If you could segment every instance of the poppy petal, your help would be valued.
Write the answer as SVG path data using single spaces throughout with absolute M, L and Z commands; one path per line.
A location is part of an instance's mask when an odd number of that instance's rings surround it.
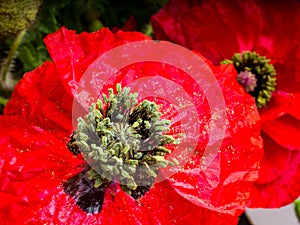
M 65 90 L 58 78 L 54 64 L 50 62 L 46 62 L 36 69 L 25 74 L 23 79 L 16 85 L 11 99 L 7 104 L 4 111 L 5 115 L 17 116 L 26 119 L 30 124 L 42 127 L 42 128 L 58 134 L 57 136 L 65 139 L 69 137 L 73 129 L 71 121 L 71 110 L 73 99 L 67 95 Z
M 142 33 L 134 32 L 127 32 L 119 31 L 114 35 L 109 29 L 105 28 L 92 33 L 88 33 L 84 32 L 80 34 L 76 34 L 75 31 L 69 30 L 63 27 L 56 32 L 47 36 L 44 40 L 50 55 L 55 65 L 61 80 L 69 94 L 73 96 L 77 89 L 78 83 L 90 64 L 92 63 L 104 53 L 109 50 L 126 43 L 136 41 L 151 39 Z
M 265 150 L 265 154 L 262 160 L 261 167 L 259 174 L 259 179 L 254 186 L 251 195 L 249 202 L 249 206 L 253 208 L 257 207 L 272 208 L 276 208 L 289 203 L 293 201 L 299 196 L 300 188 L 299 180 L 300 176 L 299 170 L 300 170 L 300 151 L 290 151 L 286 149 L 279 145 L 266 134 L 262 133 L 262 136 L 264 140 Z
M 18 218 L 20 211 L 14 210 L 16 208 L 21 210 L 43 200 L 49 196 L 54 186 L 78 171 L 78 166 L 83 162 L 79 159 L 74 157 L 67 149 L 64 143 L 48 132 L 39 128 L 30 126 L 27 122 L 16 117 L 0 116 L 0 143 L 2 151 L 0 153 L 1 158 L 0 171 L 0 192 L 2 196 L 10 197 L 5 201 L 10 201 L 9 205 L 5 203 L 2 209 L 8 221 Z
M 176 194 L 173 189 L 169 186 L 167 182 L 163 182 L 155 185 L 147 195 L 140 200 L 136 201 L 128 195 L 117 185 L 113 186 L 106 190 L 105 199 L 102 212 L 95 214 L 87 214 L 78 207 L 74 202 L 74 200 L 64 193 L 60 185 L 53 191 L 52 196 L 48 201 L 32 210 L 33 213 L 25 215 L 21 221 L 27 224 L 43 223 L 47 223 L 51 222 L 57 224 L 114 224 L 118 225 L 125 224 L 146 224 L 144 225 L 158 224 L 171 225 L 196 224 L 210 225 L 208 224 L 233 225 L 237 223 L 237 217 L 226 214 L 218 214 L 212 211 L 198 207 Z

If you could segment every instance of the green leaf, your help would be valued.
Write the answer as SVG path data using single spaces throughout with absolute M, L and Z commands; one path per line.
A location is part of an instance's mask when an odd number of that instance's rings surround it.
M 0 96 L 0 105 L 5 106 L 8 101 L 8 100 Z

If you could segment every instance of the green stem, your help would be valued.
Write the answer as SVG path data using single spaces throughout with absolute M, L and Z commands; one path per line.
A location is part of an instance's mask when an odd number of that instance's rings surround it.
M 151 24 L 149 24 L 151 23 L 147 24 L 143 30 L 143 31 L 147 36 L 152 37 L 153 37 L 153 29 Z
M 19 46 L 20 45 L 23 38 L 26 33 L 26 29 L 24 29 L 18 34 L 12 45 L 10 49 L 7 57 L 4 62 L 3 68 L 1 76 L 2 78 L 0 82 L 0 84 L 5 84 L 6 78 L 10 68 L 11 63 L 15 56 L 17 50 Z
M 300 223 L 300 200 L 295 200 L 294 204 L 295 202 L 295 209 L 296 215 Z

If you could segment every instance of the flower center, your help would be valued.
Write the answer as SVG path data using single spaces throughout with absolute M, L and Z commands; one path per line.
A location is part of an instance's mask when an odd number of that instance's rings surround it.
M 242 71 L 238 74 L 237 78 L 238 82 L 244 87 L 247 92 L 253 92 L 255 88 L 257 85 L 257 80 L 254 74 L 253 74 L 249 71 Z
M 266 57 L 260 55 L 255 52 L 246 51 L 241 53 L 237 53 L 233 55 L 232 60 L 227 59 L 221 62 L 223 64 L 228 64 L 232 63 L 235 67 L 238 73 L 237 79 L 240 84 L 244 87 L 247 92 L 253 96 L 256 100 L 256 104 L 258 108 L 262 108 L 270 101 L 273 91 L 275 91 L 276 81 L 276 72 L 272 64 L 269 63 L 271 59 L 266 59 Z
M 177 163 L 164 158 L 171 151 L 166 147 L 170 144 L 177 144 L 172 136 L 164 134 L 169 130 L 170 121 L 162 119 L 156 103 L 145 100 L 138 104 L 137 95 L 129 93 L 130 89 L 126 88 L 122 89 L 119 83 L 116 88 L 118 93 L 114 94 L 113 89 L 109 89 L 109 96 L 103 95 L 103 101 L 98 100 L 97 104 L 93 104 L 90 108 L 88 114 L 83 118 L 78 118 L 78 128 L 73 134 L 67 146 L 73 154 L 82 154 L 87 164 L 84 171 L 67 181 L 64 185 L 64 191 L 76 199 L 76 203 L 85 211 L 89 213 L 95 213 L 100 211 L 103 200 L 105 189 L 112 184 L 116 182 L 120 183 L 123 190 L 136 199 L 144 195 L 150 188 L 158 174 L 159 169 Z M 99 192 L 98 196 L 99 200 L 91 199 L 90 193 Z

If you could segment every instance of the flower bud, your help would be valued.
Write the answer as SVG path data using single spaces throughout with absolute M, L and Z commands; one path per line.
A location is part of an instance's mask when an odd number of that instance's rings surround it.
M 0 39 L 4 38 L 11 35 L 14 35 L 25 29 L 29 27 L 35 19 L 37 13 L 42 1 L 40 0 L 1 0 L 0 3 Z

